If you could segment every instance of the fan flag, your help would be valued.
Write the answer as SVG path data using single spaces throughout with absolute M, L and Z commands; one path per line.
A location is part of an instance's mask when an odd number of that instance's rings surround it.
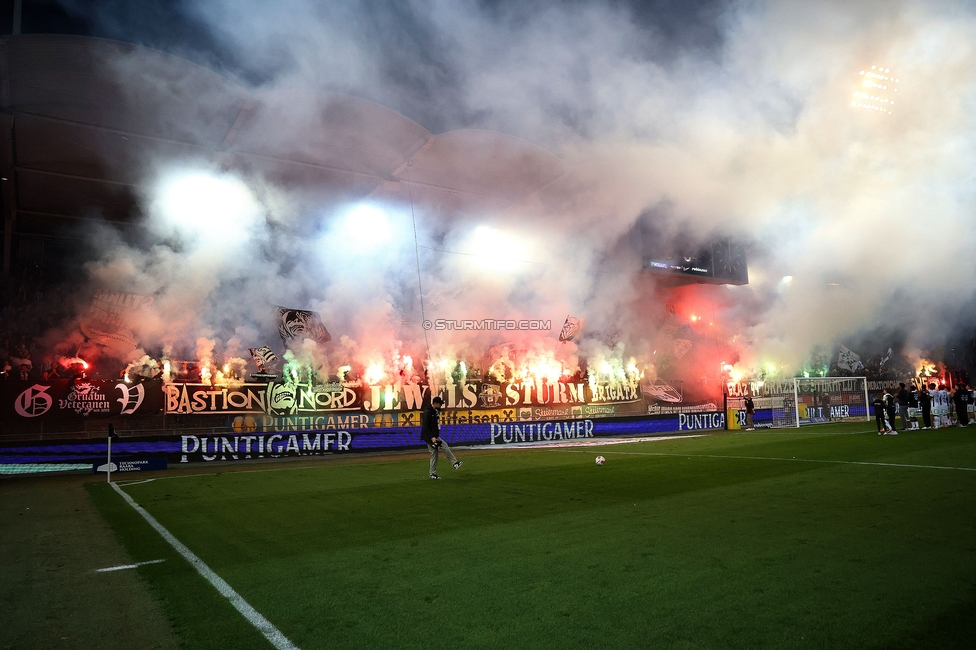
M 837 363 L 837 367 L 854 372 L 861 368 L 864 368 L 864 364 L 861 361 L 861 357 L 843 345 L 840 345 Z
M 101 290 L 94 295 L 90 309 L 79 320 L 79 328 L 86 337 L 97 343 L 127 354 L 137 347 L 138 341 L 129 327 L 130 321 L 134 320 L 139 310 L 152 304 L 154 298 L 124 292 Z
M 331 342 L 331 336 L 323 324 L 318 313 L 312 311 L 286 308 L 278 306 L 276 309 L 279 334 L 286 345 L 293 339 L 309 338 L 319 343 Z
M 655 399 L 661 401 L 676 403 L 683 401 L 682 391 L 662 380 L 652 380 L 648 379 L 642 379 L 640 384 L 642 393 Z
M 692 341 L 685 339 L 675 339 L 673 343 L 674 353 L 676 358 L 680 359 L 684 357 L 693 346 Z
M 879 368 L 884 366 L 891 358 L 893 355 L 893 348 L 889 347 L 886 355 L 880 360 Z
M 559 341 L 571 341 L 581 333 L 585 318 L 576 318 L 568 315 L 562 328 L 558 338 Z
M 259 348 L 249 348 L 250 353 L 255 363 L 260 371 L 264 371 L 265 366 L 271 365 L 279 359 L 267 345 L 266 345 Z

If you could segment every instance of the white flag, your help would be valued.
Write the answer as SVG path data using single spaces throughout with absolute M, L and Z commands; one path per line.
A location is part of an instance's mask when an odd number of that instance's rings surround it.
M 882 359 L 879 365 L 879 368 L 883 366 L 890 360 L 893 355 L 893 351 L 891 347 L 890 346 L 887 352 L 887 353 Z
M 581 333 L 585 319 L 569 316 L 568 315 L 557 340 L 562 341 L 571 341 Z
M 837 363 L 838 367 L 844 369 L 854 372 L 861 368 L 865 368 L 859 356 L 844 345 L 840 345 Z

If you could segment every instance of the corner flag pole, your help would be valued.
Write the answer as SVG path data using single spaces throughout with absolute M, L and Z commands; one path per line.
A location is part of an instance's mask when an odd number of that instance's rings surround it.
M 109 424 L 107 442 L 107 464 L 106 466 L 107 482 L 111 484 L 111 456 L 112 438 L 117 437 L 113 424 Z

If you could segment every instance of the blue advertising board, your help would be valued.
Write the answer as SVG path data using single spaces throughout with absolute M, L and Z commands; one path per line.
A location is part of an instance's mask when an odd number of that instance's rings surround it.
M 112 458 L 118 465 L 151 459 L 174 463 L 202 462 L 369 451 L 424 448 L 419 427 L 393 427 L 330 431 L 303 431 L 268 433 L 185 434 L 177 436 L 146 438 L 125 438 L 113 443 Z M 674 434 L 720 430 L 725 428 L 725 413 L 707 412 L 622 418 L 560 420 L 529 422 L 459 424 L 441 426 L 442 437 L 451 445 L 476 445 L 501 446 L 528 443 L 560 442 L 654 434 Z M 106 461 L 106 443 L 99 441 L 67 441 L 56 443 L 34 443 L 0 447 L 0 464 L 21 463 L 92 462 L 96 469 Z M 151 468 L 147 464 L 133 464 L 132 469 L 112 471 L 137 471 L 140 467 Z

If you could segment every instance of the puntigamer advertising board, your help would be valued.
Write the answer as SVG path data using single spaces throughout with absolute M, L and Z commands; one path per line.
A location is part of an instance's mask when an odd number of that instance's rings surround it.
M 419 426 L 346 429 L 318 431 L 249 432 L 199 435 L 188 433 L 178 436 L 131 439 L 125 438 L 113 443 L 113 461 L 119 462 L 133 458 L 162 457 L 173 463 L 228 461 L 287 456 L 308 456 L 349 452 L 423 448 Z M 605 419 L 554 420 L 535 422 L 487 422 L 443 425 L 442 436 L 452 445 L 481 445 L 502 446 L 522 444 L 550 444 L 573 443 L 600 438 L 640 435 L 692 433 L 724 429 L 726 416 L 720 412 Z M 35 443 L 0 447 L 0 463 L 96 462 L 105 458 L 106 444 L 102 441 L 72 441 L 52 444 Z

